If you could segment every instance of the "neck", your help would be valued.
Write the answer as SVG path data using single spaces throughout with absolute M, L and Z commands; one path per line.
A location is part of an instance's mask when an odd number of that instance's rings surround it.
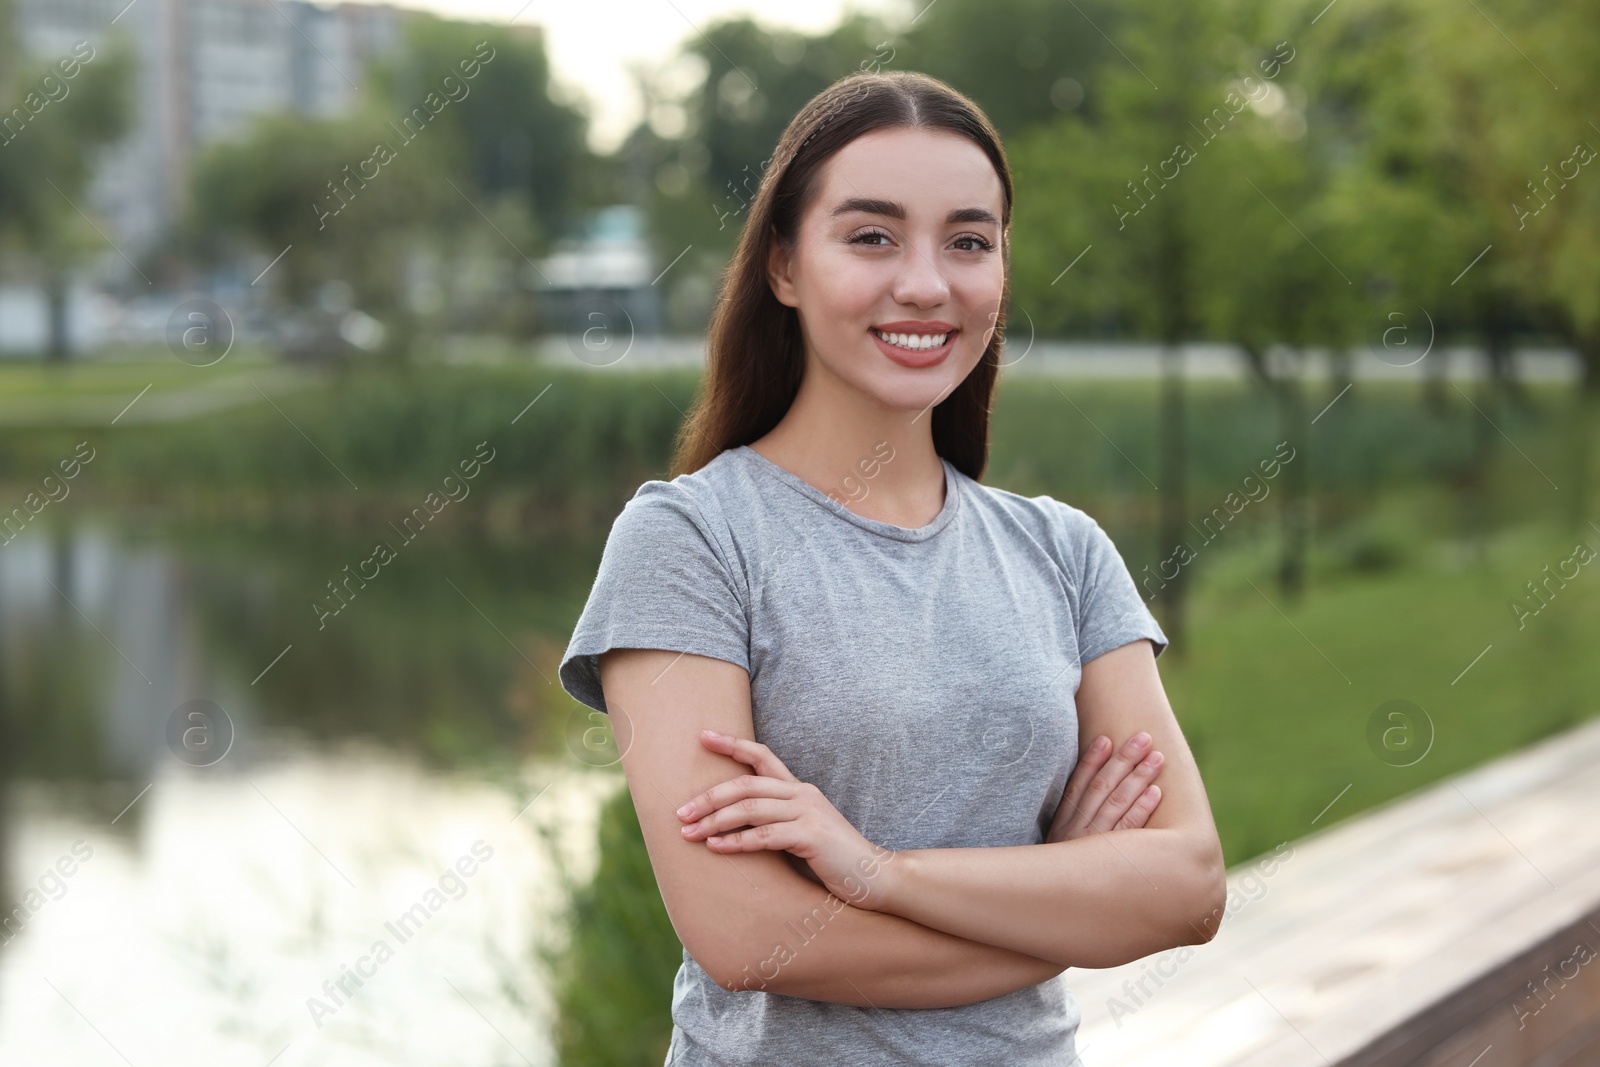
M 955 385 L 941 377 L 929 397 L 907 408 L 889 404 L 832 375 L 820 361 L 808 357 L 806 370 L 792 407 L 775 428 L 750 447 L 863 516 L 913 529 L 931 522 L 944 506 L 945 473 L 932 439 L 932 407 L 951 393 Z

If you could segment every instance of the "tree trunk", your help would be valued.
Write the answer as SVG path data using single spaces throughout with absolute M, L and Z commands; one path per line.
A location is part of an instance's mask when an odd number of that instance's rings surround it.
M 1187 217 L 1182 194 L 1161 199 L 1158 216 L 1160 253 L 1156 258 L 1155 288 L 1159 295 L 1160 319 L 1157 330 L 1163 344 L 1159 439 L 1160 559 L 1186 540 L 1187 498 L 1186 382 L 1181 344 L 1193 334 L 1193 283 L 1188 272 L 1194 256 L 1183 220 Z M 1185 566 L 1162 589 L 1162 626 L 1181 659 L 1186 657 L 1186 605 L 1189 571 Z
M 1487 375 L 1495 390 L 1517 408 L 1525 410 L 1530 406 L 1528 398 L 1516 376 L 1511 334 L 1511 308 L 1502 296 L 1491 295 L 1483 304 L 1479 318 L 1479 327 L 1484 345 Z
M 1183 354 L 1179 342 L 1169 340 L 1162 349 L 1162 374 L 1160 400 L 1159 455 L 1160 502 L 1159 525 L 1161 549 L 1159 557 L 1163 558 L 1186 539 L 1185 421 L 1186 405 Z M 1180 568 L 1175 576 L 1160 589 L 1164 616 L 1163 627 L 1175 649 L 1183 649 L 1185 593 L 1188 571 Z
M 1424 409 L 1430 414 L 1440 417 L 1448 416 L 1450 405 L 1446 390 L 1446 384 L 1449 372 L 1450 356 L 1448 350 L 1441 347 L 1423 360 L 1422 400 Z
M 1343 394 L 1347 386 L 1354 386 L 1354 357 L 1350 349 L 1343 345 L 1336 345 L 1329 349 L 1328 364 L 1330 375 L 1330 385 L 1327 404 Z M 1341 405 L 1355 403 L 1355 389 L 1351 388 L 1351 395 L 1341 401 Z
M 1591 336 L 1578 346 L 1581 361 L 1580 368 L 1580 384 L 1583 391 L 1594 396 L 1600 396 L 1600 336 Z
M 54 264 L 47 266 L 44 276 L 44 283 L 47 306 L 48 330 L 46 357 L 51 363 L 64 363 L 71 357 L 68 335 L 68 276 L 64 269 Z
M 1289 348 L 1284 373 L 1279 382 L 1277 393 L 1281 436 L 1295 449 L 1294 459 L 1287 464 L 1282 509 L 1282 542 L 1278 573 L 1278 589 L 1286 602 L 1292 604 L 1300 600 L 1305 592 L 1309 535 L 1309 502 L 1308 497 L 1309 435 L 1303 396 L 1304 353 Z
M 1267 362 L 1266 351 L 1261 347 L 1251 342 L 1239 342 L 1241 353 L 1253 380 L 1270 391 L 1275 387 Z
M 1584 374 L 1574 395 L 1569 422 L 1569 431 L 1571 466 L 1568 523 L 1572 533 L 1587 536 L 1591 512 L 1594 439 L 1600 424 L 1600 331 L 1575 339 Z
M 1492 382 L 1486 380 L 1480 389 L 1476 405 L 1482 411 L 1470 410 L 1465 414 L 1474 426 L 1472 450 L 1468 458 L 1466 472 L 1461 481 L 1460 503 L 1462 534 L 1479 565 L 1484 561 L 1486 550 L 1488 495 L 1488 479 L 1495 452 L 1496 423 L 1500 407 L 1497 401 L 1499 395 Z

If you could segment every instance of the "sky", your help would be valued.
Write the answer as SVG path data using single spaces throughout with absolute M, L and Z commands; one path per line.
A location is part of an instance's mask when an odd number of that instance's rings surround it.
M 631 62 L 666 63 L 704 26 L 724 16 L 746 14 L 767 24 L 813 33 L 832 27 L 849 9 L 888 14 L 911 6 L 901 0 L 620 0 L 401 0 L 396 6 L 427 10 L 446 17 L 503 23 L 544 25 L 555 80 L 588 99 L 591 117 L 590 145 L 599 152 L 612 150 L 640 118 L 639 101 L 628 71 Z

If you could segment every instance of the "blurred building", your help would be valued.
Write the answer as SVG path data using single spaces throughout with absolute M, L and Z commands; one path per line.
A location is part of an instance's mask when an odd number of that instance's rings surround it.
M 556 241 L 554 251 L 539 266 L 541 307 L 552 322 L 564 322 L 567 333 L 579 336 L 601 324 L 607 329 L 623 328 L 627 333 L 657 334 L 663 329 L 662 291 L 653 284 L 663 269 L 656 266 L 643 212 L 636 205 L 615 205 L 585 215 L 573 236 Z
M 46 63 L 68 56 L 85 40 L 100 54 L 119 34 L 130 40 L 137 57 L 133 124 L 128 136 L 101 159 L 90 188 L 88 206 L 109 222 L 111 239 L 130 258 L 158 243 L 181 215 L 192 157 L 212 142 L 239 136 L 256 115 L 277 110 L 330 117 L 352 110 L 370 60 L 398 47 L 408 12 L 386 5 L 349 3 L 327 6 L 296 0 L 16 0 L 12 31 L 25 52 Z

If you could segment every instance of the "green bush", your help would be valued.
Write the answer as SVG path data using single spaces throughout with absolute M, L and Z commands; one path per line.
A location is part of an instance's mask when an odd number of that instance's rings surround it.
M 570 889 L 569 942 L 558 950 L 542 952 L 552 974 L 557 1014 L 555 1037 L 559 1063 L 567 1067 L 660 1067 L 666 1057 L 672 1026 L 670 1007 L 673 981 L 684 951 L 662 902 L 629 791 L 623 787 L 602 809 L 599 827 L 599 864 L 590 883 Z

